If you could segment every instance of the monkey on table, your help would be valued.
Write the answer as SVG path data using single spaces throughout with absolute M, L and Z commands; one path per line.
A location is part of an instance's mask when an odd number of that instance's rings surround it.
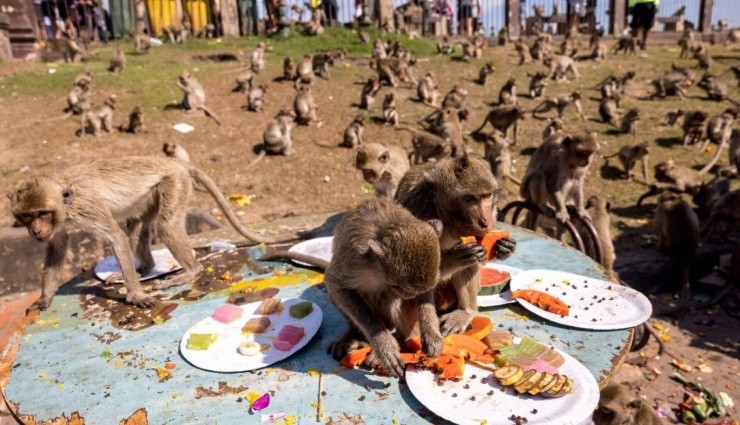
M 441 254 L 439 285 L 436 290 L 437 305 L 442 335 L 464 332 L 477 312 L 477 295 L 480 288 L 479 263 L 485 256 L 486 252 L 482 245 L 476 243 L 460 244 L 460 237 L 467 236 L 481 237 L 493 229 L 495 222 L 495 207 L 499 194 L 499 187 L 491 172 L 490 165 L 484 160 L 467 156 L 449 158 L 411 168 L 400 181 L 395 199 L 416 217 L 422 220 L 441 220 L 442 232 L 439 239 Z M 516 243 L 512 238 L 503 238 L 495 244 L 495 259 L 505 259 L 515 251 Z
M 355 162 L 355 167 L 362 172 L 364 180 L 375 187 L 375 196 L 393 198 L 395 194 L 399 182 L 403 176 L 410 168 L 410 164 L 405 151 L 401 148 L 393 146 L 387 146 L 377 143 L 371 143 L 360 146 L 358 149 Z
M 24 179 L 17 184 L 14 190 L 7 192 L 13 216 L 24 225 L 36 240 L 49 243 L 44 265 L 42 295 L 30 309 L 46 309 L 50 304 L 59 286 L 68 244 L 68 232 L 74 229 L 88 230 L 110 242 L 122 273 L 127 292 L 126 301 L 142 307 L 151 307 L 155 301 L 141 286 L 137 272 L 144 275 L 155 266 L 150 247 L 152 226 L 157 225 L 157 234 L 185 271 L 163 281 L 156 288 L 165 288 L 193 282 L 204 267 L 196 260 L 187 238 L 185 223 L 188 203 L 194 181 L 207 189 L 236 230 L 251 241 L 264 242 L 264 238 L 244 228 L 213 181 L 202 171 L 178 160 L 153 156 L 118 158 L 114 160 L 101 160 L 77 165 L 48 176 Z M 138 270 L 134 266 L 134 254 L 141 261 Z

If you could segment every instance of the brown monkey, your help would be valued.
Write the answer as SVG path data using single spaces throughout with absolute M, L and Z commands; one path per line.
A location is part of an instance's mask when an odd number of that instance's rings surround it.
M 439 161 L 444 158 L 451 156 L 452 148 L 450 140 L 428 132 L 418 131 L 405 127 L 397 127 L 396 130 L 402 130 L 409 131 L 412 135 L 411 143 L 412 149 L 408 156 L 410 163 L 414 165 L 421 164 L 430 161 Z
M 242 92 L 240 93 L 248 92 L 252 88 L 254 77 L 254 73 L 250 70 L 244 69 L 237 77 L 235 81 L 236 85 L 230 92 Z
M 450 155 L 454 158 L 465 154 L 465 143 L 463 137 L 463 132 L 460 120 L 460 110 L 451 107 L 438 110 L 435 121 L 431 127 L 433 131 L 444 139 L 449 141 L 450 145 Z
M 686 147 L 690 144 L 701 142 L 703 136 L 705 123 L 707 120 L 709 114 L 705 111 L 698 110 L 687 112 L 684 118 L 682 128 L 684 132 L 683 142 L 683 146 Z
M 553 118 L 548 118 L 549 123 L 546 127 L 543 132 L 542 139 L 543 141 L 553 135 L 564 131 L 564 123 L 562 119 L 555 117 Z
M 598 405 L 592 416 L 594 425 L 664 425 L 664 422 L 656 415 L 654 411 L 639 398 L 630 394 L 628 389 L 622 385 L 617 383 L 611 383 L 601 390 L 600 399 Z
M 184 95 L 182 102 L 182 107 L 189 113 L 198 110 L 203 111 L 206 115 L 210 117 L 220 126 L 220 121 L 216 115 L 205 105 L 206 96 L 202 86 L 196 78 L 186 71 L 183 71 L 178 78 L 176 85 L 183 91 Z
M 604 122 L 616 127 L 619 120 L 624 111 L 620 107 L 621 97 L 618 92 L 614 92 L 611 96 L 602 98 L 599 105 L 599 112 L 600 116 Z
M 126 58 L 124 53 L 121 47 L 117 47 L 111 59 L 110 64 L 108 70 L 110 72 L 121 72 L 125 68 L 126 64 Z
M 398 126 L 399 120 L 399 116 L 398 111 L 396 105 L 395 96 L 393 92 L 386 94 L 382 105 L 383 111 L 383 117 L 386 124 L 390 124 L 394 126 Z
M 378 78 L 381 83 L 386 81 L 391 87 L 396 87 L 396 81 L 394 77 L 397 77 L 400 81 L 405 82 L 408 78 L 413 84 L 417 83 L 410 73 L 410 68 L 409 63 L 405 58 L 391 57 L 385 58 L 377 58 L 375 67 L 378 74 Z
M 703 176 L 707 171 L 706 169 L 698 172 L 691 168 L 677 165 L 670 159 L 656 164 L 654 168 L 654 175 L 657 183 L 652 184 L 650 190 L 639 197 L 636 206 L 640 207 L 644 199 L 658 194 L 662 191 L 670 191 L 678 193 L 687 193 L 692 195 L 698 192 L 701 187 L 704 183 Z
M 136 134 L 146 131 L 144 120 L 144 112 L 140 106 L 135 106 L 129 115 L 128 123 L 120 126 L 119 129 L 120 131 L 125 132 Z
M 482 53 L 481 49 L 473 43 L 469 41 L 464 41 L 460 43 L 462 50 L 462 60 L 469 62 L 471 58 L 477 58 L 481 57 Z
M 592 51 L 589 55 L 575 57 L 577 61 L 588 60 L 593 60 L 596 62 L 600 62 L 607 59 L 607 55 L 609 50 L 606 44 L 598 40 L 595 45 L 592 46 Z
M 437 219 L 442 221 L 442 233 L 440 237 L 441 258 L 439 284 L 437 288 L 438 308 L 442 306 L 440 321 L 442 335 L 465 331 L 477 309 L 477 295 L 480 288 L 480 278 L 478 272 L 478 262 L 485 257 L 485 249 L 477 243 L 461 244 L 459 238 L 463 236 L 481 236 L 492 229 L 495 223 L 495 205 L 498 199 L 498 186 L 487 161 L 467 156 L 462 156 L 411 168 L 402 178 L 396 193 L 396 200 L 418 218 L 424 220 Z M 512 239 L 504 238 L 495 244 L 495 258 L 504 259 L 514 252 L 517 243 Z
M 362 136 L 365 128 L 365 120 L 363 116 L 357 115 L 353 120 L 347 127 L 344 132 L 343 137 L 343 142 L 339 145 L 343 147 L 355 148 L 363 144 Z
M 292 127 L 295 117 L 294 111 L 284 109 L 279 111 L 277 115 L 268 123 L 263 134 L 263 152 L 274 154 L 279 154 L 289 156 L 294 154 L 293 144 L 291 134 Z M 249 167 L 255 164 L 260 158 L 259 156 Z
M 517 105 L 516 84 L 516 77 L 510 77 L 507 81 L 502 87 L 499 92 L 498 103 L 499 106 L 504 105 Z
M 602 98 L 612 97 L 615 92 L 620 95 L 624 94 L 624 89 L 627 83 L 636 76 L 635 71 L 628 71 L 624 73 L 612 73 L 603 80 L 594 86 L 593 89 L 599 89 L 601 92 Z
M 303 58 L 298 64 L 296 71 L 295 84 L 296 90 L 300 84 L 313 84 L 315 77 L 313 66 L 313 59 L 311 55 L 306 54 Z
M 180 144 L 172 142 L 164 142 L 162 149 L 166 156 L 182 161 L 186 163 L 190 163 L 190 158 L 188 152 Z
M 174 44 L 178 43 L 179 44 L 183 43 L 186 41 L 189 34 L 189 29 L 187 30 L 183 27 L 179 25 L 170 25 L 162 27 L 162 29 L 170 43 Z
M 138 273 L 147 274 L 155 264 L 150 251 L 150 238 L 152 226 L 156 221 L 158 238 L 168 247 L 185 272 L 160 282 L 158 289 L 189 283 L 194 280 L 203 268 L 197 261 L 189 244 L 184 223 L 193 180 L 206 188 L 211 194 L 230 222 L 240 234 L 253 241 L 264 241 L 261 237 L 243 227 L 214 182 L 200 170 L 180 161 L 159 157 L 130 157 L 90 162 L 73 166 L 50 177 L 39 177 L 21 180 L 13 191 L 7 193 L 13 216 L 27 227 L 29 234 L 39 241 L 49 242 L 43 275 L 42 296 L 30 309 L 46 309 L 50 304 L 58 288 L 67 248 L 68 231 L 77 228 L 90 231 L 111 242 L 123 275 L 127 292 L 126 302 L 150 308 L 155 300 L 146 294 L 139 281 L 133 258 L 135 254 L 141 262 Z M 127 223 L 124 228 L 118 223 Z
M 650 99 L 654 99 L 656 97 L 663 98 L 674 95 L 679 97 L 682 100 L 686 98 L 686 89 L 693 84 L 693 74 L 687 70 L 674 66 L 674 72 L 667 73 L 664 75 L 650 81 L 650 83 L 655 91 L 650 95 Z
M 387 52 L 386 47 L 382 40 L 380 39 L 376 39 L 372 53 L 372 57 L 373 59 L 382 58 L 380 59 L 387 57 Z
M 701 234 L 707 237 L 710 241 L 719 242 L 724 242 L 733 235 L 733 231 L 740 223 L 740 189 L 724 194 L 714 202 L 708 217 L 701 230 Z
M 724 195 L 730 191 L 730 181 L 725 177 L 719 176 L 715 176 L 712 180 L 702 185 L 696 193 L 692 197 L 692 201 L 697 207 L 697 213 L 704 217 L 708 216 L 716 202 Z
M 562 119 L 564 110 L 567 106 L 572 104 L 575 108 L 582 120 L 585 121 L 585 116 L 584 116 L 581 104 L 581 97 L 580 92 L 574 91 L 570 94 L 546 99 L 531 111 L 533 116 L 536 119 L 538 113 L 546 113 L 553 109 L 556 109 L 558 113 L 558 117 Z
M 294 81 L 296 74 L 296 65 L 291 57 L 285 57 L 283 63 L 283 80 L 290 81 Z
M 92 86 L 93 72 L 88 69 L 76 75 L 72 82 L 72 86 L 85 85 L 91 88 Z
M 727 100 L 728 90 L 727 85 L 720 81 L 713 74 L 705 73 L 702 78 L 697 84 L 698 87 L 705 91 L 709 100 L 718 101 L 718 102 Z
M 613 47 L 612 50 L 613 53 L 618 53 L 622 50 L 626 56 L 627 53 L 636 54 L 636 48 L 638 43 L 637 39 L 630 36 L 626 36 L 619 38 Z
M 688 302 L 690 291 L 689 270 L 690 260 L 695 254 L 698 247 L 699 237 L 699 219 L 688 203 L 683 200 L 680 194 L 668 191 L 660 195 L 653 222 L 654 229 L 658 235 L 658 250 L 669 255 L 676 261 L 676 265 L 681 268 L 681 277 L 682 285 L 681 302 Z
M 549 34 L 545 33 L 541 33 L 545 35 L 544 37 L 538 36 L 534 43 L 530 48 L 530 53 L 533 60 L 540 61 L 545 57 L 552 54 L 551 48 L 549 43 L 548 38 L 551 38 Z
M 315 102 L 309 85 L 302 85 L 297 92 L 294 101 L 295 120 L 297 124 L 305 125 L 309 126 L 312 122 L 317 120 L 316 112 L 317 106 Z
M 505 25 L 499 30 L 498 35 L 498 45 L 501 46 L 505 46 L 507 45 L 509 41 L 508 33 L 508 29 Z
M 364 85 L 362 89 L 361 95 L 360 108 L 362 109 L 369 110 L 373 103 L 380 89 L 380 81 L 376 78 L 369 78 Z
M 515 42 L 515 47 L 520 59 L 519 64 L 520 65 L 527 63 L 532 63 L 532 58 L 529 46 L 523 41 L 520 39 Z
M 632 180 L 633 177 L 632 170 L 637 161 L 641 161 L 644 180 L 646 184 L 650 184 L 648 176 L 648 166 L 649 148 L 647 142 L 623 147 L 619 151 L 611 155 L 605 156 L 603 157 L 607 163 L 610 158 L 617 156 L 624 169 L 625 179 Z
M 264 97 L 268 89 L 267 85 L 261 84 L 259 86 L 251 88 L 248 93 L 247 100 L 247 108 L 249 111 L 260 112 L 263 107 L 265 102 Z
M 250 56 L 250 70 L 257 74 L 261 72 L 265 67 L 264 55 L 265 51 L 265 43 L 260 41 L 257 45 L 255 49 Z
M 740 86 L 740 65 L 734 65 L 727 69 L 720 77 L 724 76 L 726 73 L 731 72 L 736 80 L 739 88 Z
M 697 60 L 697 68 L 705 70 L 709 69 L 713 62 L 707 50 L 703 45 L 699 44 L 698 46 L 695 46 L 693 52 L 692 50 L 694 60 Z
M 442 101 L 441 108 L 454 108 L 460 110 L 465 108 L 465 104 L 467 99 L 468 91 L 460 85 L 454 85 L 450 91 L 446 94 Z
M 536 99 L 544 96 L 545 91 L 547 84 L 546 79 L 548 75 L 543 72 L 537 72 L 533 74 L 528 73 L 526 75 L 530 77 L 529 92 L 531 99 Z
M 518 185 L 522 182 L 511 175 L 511 170 L 512 164 L 511 155 L 509 148 L 510 142 L 495 132 L 485 140 L 484 158 L 490 165 L 492 173 L 499 183 L 503 182 L 503 178 L 507 178 Z
M 149 34 L 141 32 L 137 32 L 133 33 L 130 32 L 134 40 L 135 47 L 135 51 L 139 54 L 148 53 L 152 46 L 151 41 Z
M 91 84 L 87 80 L 81 79 L 78 84 L 74 84 L 67 96 L 67 107 L 63 110 L 64 114 L 60 116 L 37 121 L 37 123 L 56 121 L 66 119 L 74 115 L 79 115 L 89 110 L 92 106 L 90 98 L 93 91 Z
M 111 95 L 104 103 L 103 105 L 95 106 L 86 111 L 81 114 L 81 127 L 78 132 L 78 136 L 81 137 L 85 135 L 89 125 L 92 130 L 93 135 L 97 137 L 99 135 L 101 128 L 107 132 L 110 133 L 112 129 L 112 116 L 117 104 L 117 98 L 115 95 Z
M 357 32 L 361 42 L 364 44 L 370 44 L 370 35 L 365 31 L 361 29 L 357 31 Z
M 670 111 L 666 113 L 664 121 L 665 126 L 674 127 L 680 118 L 682 118 L 685 114 L 685 112 L 681 109 L 676 109 Z
M 409 170 L 410 164 L 406 154 L 403 149 L 393 146 L 387 147 L 377 143 L 368 143 L 359 147 L 356 157 L 355 167 L 362 172 L 364 180 L 368 183 L 373 185 L 375 190 L 375 195 L 379 197 L 387 197 L 392 199 L 395 195 L 399 183 L 404 174 Z
M 329 65 L 334 66 L 334 56 L 329 53 L 318 53 L 312 57 L 312 65 L 315 75 L 316 75 L 327 80 L 329 79 Z
M 590 196 L 586 202 L 586 209 L 591 219 L 595 231 L 598 238 L 597 242 L 600 246 L 602 255 L 601 264 L 607 272 L 613 272 L 613 264 L 616 258 L 613 244 L 610 232 L 610 217 L 609 212 L 611 204 L 603 198 L 598 196 Z M 591 247 L 589 242 L 591 238 L 584 238 L 584 243 L 588 245 L 585 252 L 595 252 L 595 248 Z
M 75 40 L 62 38 L 58 39 L 50 39 L 46 40 L 46 49 L 49 50 L 61 53 L 65 62 L 65 63 L 70 62 L 76 63 L 86 56 L 86 52 L 79 45 Z
M 452 53 L 454 49 L 453 45 L 450 43 L 449 38 L 448 36 L 443 36 L 442 38 L 438 40 L 436 45 L 437 49 L 437 54 L 444 54 L 448 55 L 452 54 Z
M 542 63 L 550 68 L 549 78 L 558 81 L 562 81 L 567 80 L 566 75 L 568 71 L 571 71 L 575 79 L 579 79 L 580 75 L 576 66 L 574 59 L 570 57 L 561 55 L 553 55 L 546 57 Z
M 476 81 L 479 85 L 485 85 L 491 75 L 495 72 L 496 68 L 494 66 L 493 62 L 488 62 L 480 69 L 478 77 Z
M 513 144 L 515 145 L 517 141 L 518 126 L 518 122 L 526 117 L 523 109 L 518 106 L 505 105 L 495 107 L 489 112 L 483 122 L 473 133 L 478 133 L 490 122 L 494 129 L 500 131 L 506 139 L 508 136 L 508 132 L 509 128 L 514 127 Z
M 437 80 L 432 72 L 428 72 L 418 83 L 417 88 L 417 94 L 420 102 L 430 106 L 435 106 L 437 98 Z
M 588 217 L 583 196 L 583 187 L 586 175 L 594 154 L 598 149 L 598 143 L 595 133 L 579 132 L 578 133 L 555 135 L 544 141 L 537 149 L 532 157 L 522 180 L 520 195 L 526 200 L 542 207 L 547 206 L 555 209 L 555 216 L 561 223 L 566 221 L 570 218 L 566 207 L 571 201 L 575 204 L 578 214 L 582 217 Z M 530 219 L 527 227 L 534 228 L 537 224 Z
M 632 108 L 628 110 L 622 117 L 620 131 L 626 134 L 628 133 L 634 136 L 636 133 L 636 127 L 637 123 L 640 119 L 639 108 Z
M 694 47 L 695 37 L 693 30 L 689 28 L 686 28 L 677 43 L 681 48 L 679 55 L 679 59 L 688 58 L 690 50 Z
M 739 108 L 729 107 L 724 112 L 709 119 L 707 123 L 706 130 L 707 139 L 701 148 L 703 152 L 710 142 L 719 145 L 718 150 L 721 150 L 725 142 L 729 142 L 731 136 L 733 123 L 734 123 L 740 110 Z

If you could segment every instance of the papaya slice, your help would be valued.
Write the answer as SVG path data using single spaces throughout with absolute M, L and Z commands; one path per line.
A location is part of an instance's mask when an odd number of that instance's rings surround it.
M 348 368 L 353 368 L 358 366 L 365 362 L 372 349 L 371 347 L 365 347 L 355 350 L 351 351 L 344 356 L 340 361 L 341 365 Z
M 522 299 L 542 309 L 552 313 L 560 315 L 562 317 L 568 316 L 569 312 L 569 307 L 561 300 L 547 293 L 534 290 L 517 290 L 512 293 L 512 299 Z
M 495 255 L 495 250 L 494 248 L 497 241 L 501 239 L 510 237 L 510 233 L 506 231 L 499 230 L 495 230 L 486 234 L 481 238 L 473 236 L 460 237 L 460 240 L 463 244 L 476 242 L 484 246 L 486 250 L 486 255 L 485 260 L 488 261 L 494 259 Z
M 422 345 L 421 340 L 419 336 L 414 336 L 406 340 L 404 344 L 407 351 L 412 352 L 417 352 L 422 350 Z
M 463 349 L 472 356 L 476 356 L 483 355 L 488 348 L 483 342 L 467 335 L 457 334 L 452 334 L 444 338 L 445 345 L 448 345 L 456 348 Z
M 486 317 L 482 316 L 475 316 L 471 322 L 471 328 L 462 334 L 469 336 L 478 340 L 483 340 L 493 329 L 493 325 L 490 319 Z
M 445 379 L 451 379 L 463 376 L 464 369 L 465 365 L 465 360 L 462 358 L 456 356 L 446 355 L 443 354 L 438 357 L 437 362 L 437 366 L 441 369 L 440 378 Z
M 401 352 L 400 356 L 403 362 L 408 365 L 409 364 L 417 364 L 421 361 L 423 356 L 420 352 L 409 353 L 405 353 Z

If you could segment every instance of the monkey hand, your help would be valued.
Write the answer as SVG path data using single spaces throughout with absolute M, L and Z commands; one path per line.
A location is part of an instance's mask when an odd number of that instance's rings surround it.
M 127 302 L 135 305 L 142 308 L 149 308 L 155 305 L 156 300 L 142 291 L 129 291 L 126 298 Z
M 472 315 L 470 312 L 463 310 L 455 310 L 440 317 L 440 328 L 442 335 L 447 336 L 451 334 L 464 333 L 467 329 L 472 319 Z
M 516 241 L 512 238 L 502 238 L 497 241 L 494 247 L 495 257 L 497 259 L 503 260 L 507 258 L 513 254 L 516 248 Z
M 577 212 L 579 216 L 581 219 L 591 221 L 591 217 L 587 210 L 584 207 L 583 209 L 579 209 Z
M 404 373 L 405 364 L 401 358 L 400 353 L 400 346 L 395 338 L 390 332 L 385 332 L 376 336 L 371 342 L 373 348 L 365 363 L 375 369 L 381 369 L 390 376 L 395 377 L 401 377 Z
M 474 242 L 465 244 L 458 244 L 441 252 L 441 258 L 440 273 L 444 279 L 457 272 L 479 262 L 485 261 L 486 253 L 486 248 L 479 244 Z
M 26 312 L 27 314 L 32 311 L 37 310 L 43 311 L 47 309 L 49 306 L 51 302 L 51 298 L 48 298 L 42 295 L 42 297 L 35 301 L 31 306 L 27 308 Z
M 437 358 L 442 352 L 444 343 L 441 334 L 438 332 L 433 335 L 427 335 L 422 338 L 422 349 L 425 354 L 429 357 Z
M 569 221 L 570 217 L 567 210 L 563 209 L 564 210 L 557 211 L 555 214 L 555 218 L 561 223 L 565 223 Z

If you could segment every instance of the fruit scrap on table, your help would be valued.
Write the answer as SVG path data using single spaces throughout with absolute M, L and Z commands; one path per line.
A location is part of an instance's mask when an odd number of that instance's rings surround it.
M 538 307 L 547 311 L 564 317 L 569 315 L 569 307 L 561 300 L 551 295 L 544 292 L 533 290 L 517 290 L 512 292 L 512 299 L 522 299 Z
M 488 261 L 495 258 L 495 246 L 499 239 L 510 238 L 510 233 L 506 231 L 496 230 L 486 234 L 482 237 L 468 236 L 460 238 L 461 243 L 465 244 L 470 243 L 474 243 L 476 242 L 484 246 L 486 250 L 486 255 L 485 260 Z

